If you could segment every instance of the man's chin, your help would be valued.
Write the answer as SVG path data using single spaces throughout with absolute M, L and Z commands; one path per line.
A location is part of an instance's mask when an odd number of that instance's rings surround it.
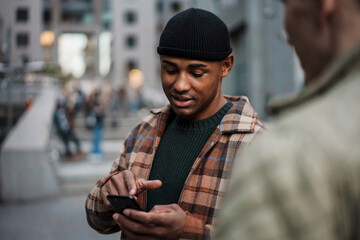
M 172 105 L 172 109 L 175 113 L 177 115 L 181 118 L 188 120 L 192 120 L 194 117 L 194 116 L 190 109 L 174 107 Z

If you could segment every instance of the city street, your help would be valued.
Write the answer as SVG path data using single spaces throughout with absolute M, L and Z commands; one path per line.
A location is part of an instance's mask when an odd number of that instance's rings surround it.
M 120 239 L 120 233 L 108 235 L 103 235 L 90 228 L 86 221 L 85 210 L 85 200 L 88 193 L 97 180 L 107 175 L 111 168 L 112 163 L 118 156 L 126 135 L 131 129 L 142 117 L 141 115 L 125 118 L 119 118 L 120 124 L 115 128 L 111 128 L 109 118 L 105 118 L 105 129 L 103 139 L 104 160 L 100 161 L 94 161 L 89 154 L 85 158 L 75 162 L 70 162 L 63 159 L 54 160 L 55 172 L 60 192 L 58 196 L 35 201 L 35 200 L 24 202 L 0 203 L 0 239 L 3 240 L 65 240 Z M 79 136 L 84 151 L 90 153 L 92 148 L 92 132 L 85 129 L 84 120 L 81 116 L 77 118 L 76 131 Z M 53 148 L 61 152 L 63 151 L 60 139 L 53 133 L 50 139 L 50 144 Z
M 20 204 L 0 205 L 0 239 L 5 240 L 21 240 L 25 239 L 30 240 L 80 240 L 84 239 L 89 240 L 102 239 L 111 240 L 120 239 L 120 233 L 109 235 L 101 235 L 89 227 L 86 220 L 84 203 L 87 195 L 72 195 L 70 196 L 61 196 L 57 198 L 47 199 L 39 201 Z

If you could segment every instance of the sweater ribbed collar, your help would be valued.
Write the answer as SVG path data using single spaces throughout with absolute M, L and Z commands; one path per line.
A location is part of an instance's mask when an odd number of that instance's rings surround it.
M 262 124 L 258 120 L 256 111 L 252 107 L 249 102 L 248 98 L 245 96 L 235 96 L 223 95 L 227 100 L 231 101 L 233 105 L 229 111 L 225 115 L 220 124 L 219 129 L 222 134 L 243 133 L 250 133 L 254 132 L 255 124 Z M 172 110 L 170 104 L 169 104 L 164 107 L 153 109 L 149 111 L 155 115 L 159 115 L 163 114 L 162 121 L 166 121 L 171 114 Z
M 234 105 L 228 100 L 226 104 L 217 112 L 213 115 L 208 118 L 201 120 L 194 121 L 188 120 L 181 118 L 178 116 L 175 117 L 176 124 L 178 128 L 180 128 L 184 130 L 202 130 L 216 127 L 220 122 L 229 109 Z

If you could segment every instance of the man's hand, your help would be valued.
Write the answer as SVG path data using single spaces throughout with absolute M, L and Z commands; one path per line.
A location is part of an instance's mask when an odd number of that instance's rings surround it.
M 117 213 L 113 215 L 114 220 L 118 223 L 121 228 L 123 233 L 127 236 L 128 239 L 135 240 L 148 240 L 173 239 L 179 239 L 183 231 L 185 225 L 186 217 L 186 213 L 176 204 L 172 204 L 170 205 L 159 205 L 155 206 L 150 212 L 146 212 L 129 209 L 125 209 L 122 215 Z
M 136 196 L 145 190 L 150 189 L 148 190 L 153 190 L 161 187 L 162 183 L 160 180 L 151 180 L 151 181 L 136 177 L 130 170 L 125 170 L 120 173 L 112 176 L 111 177 L 104 186 L 101 187 L 100 191 L 100 195 L 102 199 L 106 206 L 110 207 L 111 205 L 106 196 L 110 194 L 115 195 L 127 195 Z

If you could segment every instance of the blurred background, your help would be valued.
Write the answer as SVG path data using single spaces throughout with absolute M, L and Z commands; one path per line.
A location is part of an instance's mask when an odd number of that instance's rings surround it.
M 232 73 L 223 81 L 223 93 L 231 95 L 247 95 L 262 121 L 269 121 L 265 108 L 269 99 L 295 93 L 303 87 L 303 73 L 292 50 L 287 44 L 282 22 L 283 9 L 280 1 L 276 0 L 34 0 L 0 0 L 0 201 L 0 239 L 112 239 L 118 239 L 119 235 L 101 236 L 87 226 L 84 209 L 85 196 L 98 179 L 106 175 L 110 169 L 112 161 L 118 156 L 123 141 L 127 134 L 150 108 L 160 107 L 168 103 L 161 87 L 159 57 L 156 50 L 160 34 L 168 20 L 175 14 L 190 7 L 206 9 L 218 15 L 229 27 L 235 62 Z

